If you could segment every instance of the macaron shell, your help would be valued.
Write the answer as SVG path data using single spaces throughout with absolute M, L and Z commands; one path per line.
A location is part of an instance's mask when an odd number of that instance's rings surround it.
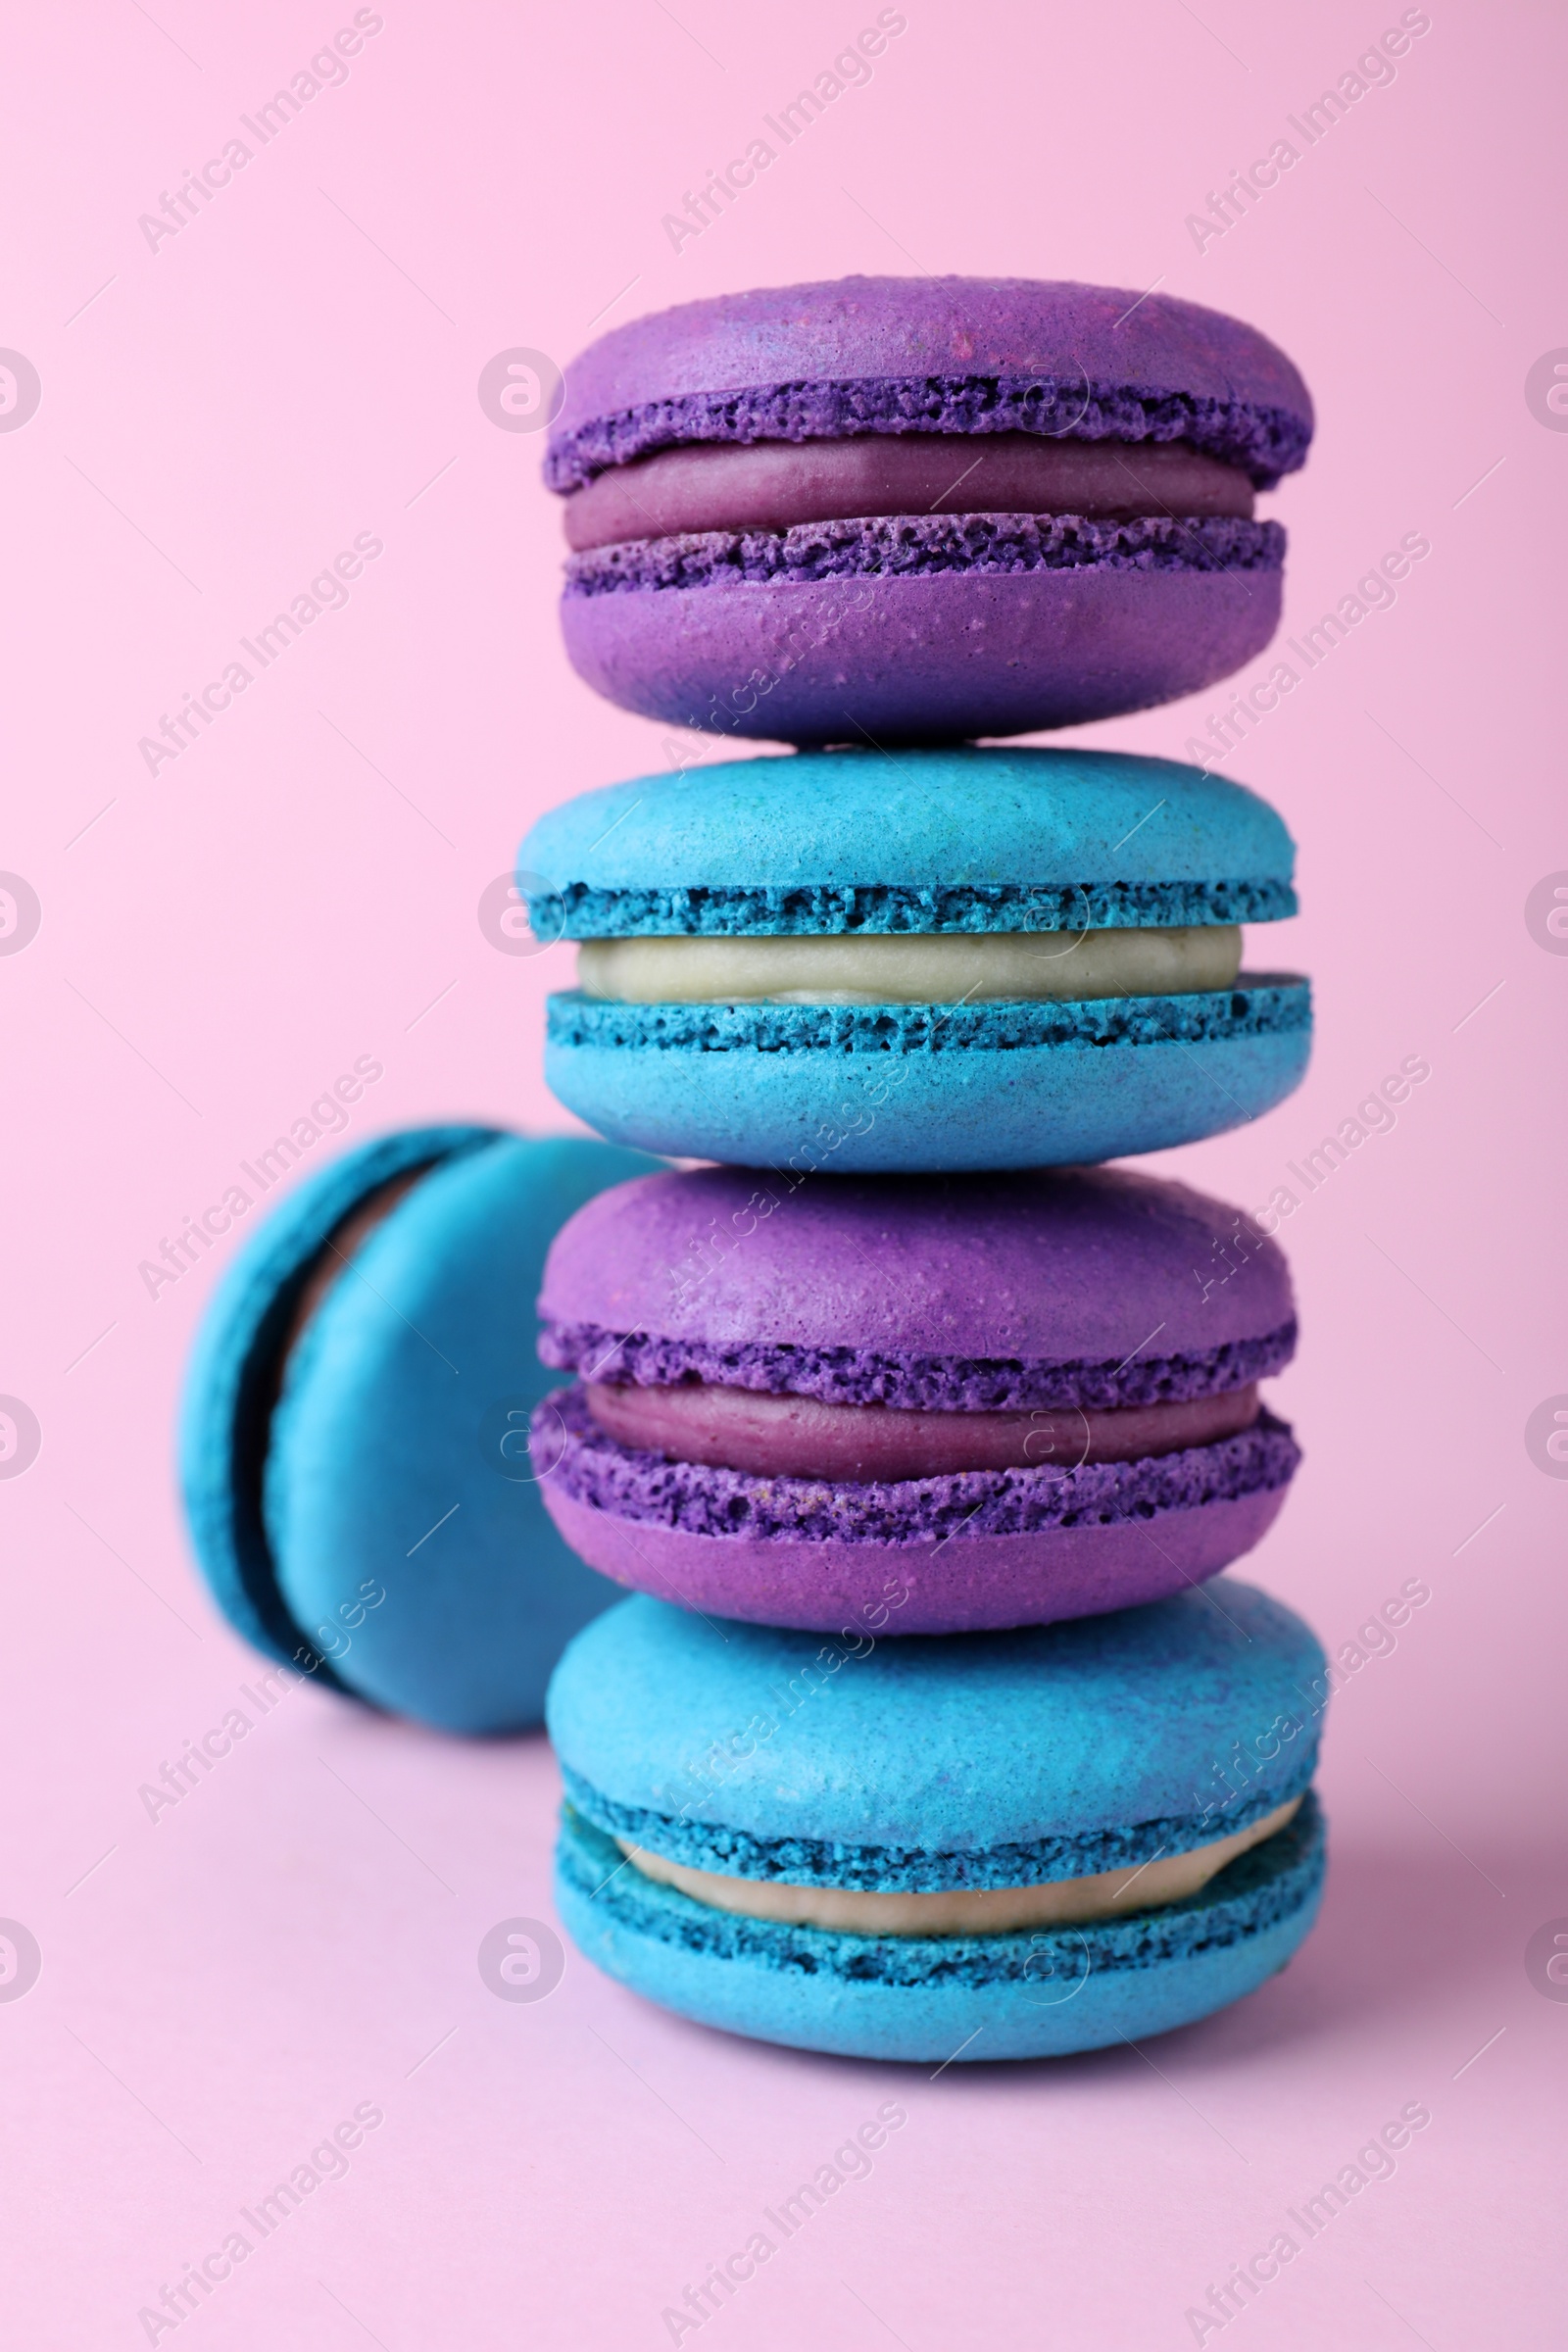
M 559 1101 L 606 1139 L 670 1156 L 839 1172 L 969 1171 L 1091 1163 L 1191 1143 L 1248 1123 L 1286 1099 L 1303 1079 L 1311 1046 L 1308 986 L 1289 976 L 1242 974 L 1234 992 L 1203 996 L 1103 1000 L 1051 1006 L 878 1007 L 601 1005 L 569 993 L 549 999 L 544 1075 Z M 877 1023 L 908 1035 L 893 1054 Z M 1053 1042 L 1017 1043 L 1020 1026 Z
M 701 2024 L 789 2046 L 887 2061 L 964 2062 L 1054 2056 L 1150 2037 L 1196 2021 L 1255 1990 L 1288 1962 L 1313 1925 L 1321 1897 L 1325 1852 L 1321 1815 L 1309 1791 L 1292 1825 L 1219 1874 L 1200 1894 L 1179 1905 L 1045 1936 L 933 1940 L 870 1938 L 743 1921 L 703 1906 L 626 1867 L 614 1842 L 568 1812 L 558 1851 L 554 1895 L 563 1923 L 585 1957 L 632 1990 Z
M 1295 1324 L 1290 1269 L 1280 1245 L 1255 1234 L 1236 1247 L 1238 1212 L 1179 1182 L 1123 1167 L 952 1181 L 939 1177 L 790 1179 L 766 1167 L 724 1166 L 651 1174 L 601 1193 L 561 1229 L 548 1254 L 538 1307 L 547 1324 L 649 1336 L 710 1351 L 688 1366 L 709 1381 L 793 1388 L 846 1401 L 926 1401 L 889 1388 L 888 1375 L 912 1359 L 964 1359 L 967 1366 L 1079 1367 L 1092 1377 L 931 1396 L 933 1405 L 974 1410 L 1051 1401 L 1111 1405 L 1247 1384 L 1261 1368 L 1218 1369 L 1222 1354 Z M 867 1350 L 883 1378 L 825 1390 L 787 1366 L 748 1373 L 730 1360 L 737 1350 L 819 1351 L 843 1368 Z M 669 1379 L 688 1367 L 670 1363 L 631 1377 Z M 582 1371 L 574 1356 L 552 1350 L 549 1361 Z M 1142 1376 L 1151 1363 L 1160 1368 L 1153 1388 Z M 599 1377 L 628 1377 L 614 1361 Z
M 1256 330 L 1222 314 L 1165 295 L 1056 280 L 856 277 L 716 296 L 628 322 L 595 341 L 566 370 L 564 404 L 551 430 L 546 479 L 564 491 L 605 466 L 682 440 L 834 437 L 855 431 L 1031 429 L 1085 438 L 1182 438 L 1250 469 L 1260 484 L 1300 463 L 1313 426 L 1310 398 L 1294 365 Z
M 1009 1534 L 966 1534 L 936 1544 L 708 1535 L 625 1518 L 583 1501 L 547 1477 L 542 1492 L 551 1517 L 572 1551 L 617 1583 L 692 1610 L 749 1622 L 860 1637 L 868 1626 L 901 1636 L 960 1634 L 1037 1625 L 1115 1611 L 1179 1592 L 1228 1567 L 1261 1541 L 1284 1505 L 1284 1484 L 1144 1515 L 1129 1512 L 1106 1522 Z
M 178 1437 L 178 1472 L 190 1536 L 199 1567 L 221 1613 L 246 1642 L 279 1662 L 299 1664 L 303 1637 L 279 1595 L 260 1509 L 260 1484 L 278 1359 L 300 1294 L 330 1234 L 372 1193 L 402 1173 L 485 1148 L 496 1139 L 491 1128 L 448 1125 L 384 1135 L 352 1148 L 295 1187 L 249 1239 L 216 1288 L 193 1343 L 182 1393 Z M 338 1684 L 329 1662 L 315 1667 L 321 1681 Z
M 645 1595 L 626 1600 L 585 1630 L 566 1650 L 549 1690 L 548 1724 L 574 1804 L 603 1828 L 697 1867 L 878 1887 L 1029 1883 L 1145 1859 L 1157 1842 L 1184 1851 L 1270 1810 L 1309 1780 L 1318 1733 L 1308 1688 L 1324 1671 L 1322 1648 L 1300 1618 L 1256 1589 L 1228 1579 L 1118 1614 L 1019 1631 L 908 1641 L 865 1635 L 849 1653 L 811 1634 L 704 1619 Z M 1249 1743 L 1245 1798 L 1223 1777 L 1237 1740 Z
M 562 1223 L 603 1185 L 646 1170 L 648 1161 L 580 1141 L 498 1139 L 480 1152 L 435 1170 L 398 1202 L 326 1295 L 293 1350 L 273 1418 L 265 1477 L 265 1519 L 279 1593 L 292 1619 L 322 1649 L 336 1644 L 339 1679 L 375 1703 L 454 1731 L 488 1734 L 537 1722 L 548 1676 L 566 1640 L 614 1596 L 611 1589 L 564 1545 L 547 1517 L 524 1456 L 510 1467 L 498 1448 L 510 1408 L 518 1439 L 548 1379 L 535 1359 L 532 1306 L 549 1242 Z
M 726 760 L 603 787 L 544 812 L 522 842 L 517 864 L 533 893 L 541 882 L 561 900 L 552 911 L 567 936 L 1044 929 L 1250 921 L 1293 914 L 1294 843 L 1278 812 L 1247 786 L 1181 761 L 1096 750 L 960 747 L 881 753 L 867 748 Z
M 908 576 L 864 572 L 827 579 L 564 595 L 560 612 L 567 658 L 586 683 L 612 703 L 637 714 L 740 739 L 812 744 L 955 742 L 1082 724 L 1147 709 L 1203 690 L 1238 670 L 1267 646 L 1279 625 L 1283 575 L 1279 569 L 1144 569 L 1110 562 L 1020 571 L 954 570 Z

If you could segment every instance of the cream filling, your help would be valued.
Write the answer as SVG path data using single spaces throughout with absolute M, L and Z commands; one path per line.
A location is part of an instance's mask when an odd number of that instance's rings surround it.
M 282 1355 L 283 1368 L 326 1297 L 370 1236 L 390 1214 L 405 1195 L 432 1171 L 427 1162 L 385 1181 L 366 1198 L 339 1224 L 324 1243 L 304 1284 L 285 1339 Z
M 781 1924 L 809 1926 L 847 1934 L 931 1937 L 983 1936 L 1103 1919 L 1178 1901 L 1200 1890 L 1233 1859 L 1268 1838 L 1290 1822 L 1301 1801 L 1298 1795 L 1229 1837 L 1184 1852 L 1157 1856 L 1139 1866 L 1029 1886 L 913 1892 L 864 1891 L 748 1879 L 693 1869 L 619 1838 L 620 1849 L 642 1874 L 710 1907 Z
M 672 534 L 786 529 L 842 518 L 948 514 L 1068 514 L 1089 517 L 1252 515 L 1252 486 L 1247 474 L 1185 444 L 1095 442 L 1016 432 L 979 434 L 881 433 L 828 441 L 695 444 L 673 447 L 608 470 L 567 498 L 564 512 L 568 544 L 574 551 Z
M 1242 941 L 1239 926 L 1213 925 L 1027 933 L 751 936 L 742 938 L 641 937 L 586 941 L 579 946 L 577 972 L 581 990 L 595 999 L 643 1004 L 758 1002 L 831 1004 L 950 1004 L 1018 1000 L 1072 1001 L 1229 989 L 1241 968 Z

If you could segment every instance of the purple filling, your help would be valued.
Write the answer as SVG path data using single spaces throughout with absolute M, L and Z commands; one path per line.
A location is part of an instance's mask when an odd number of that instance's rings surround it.
M 826 1401 L 926 1410 L 993 1411 L 1072 1405 L 1102 1408 L 1184 1400 L 1250 1385 L 1281 1370 L 1294 1354 L 1298 1330 L 1294 1316 L 1263 1336 L 1235 1340 L 1210 1349 L 1160 1356 L 1136 1355 L 1125 1363 L 945 1357 L 852 1347 L 828 1348 L 758 1344 L 719 1345 L 638 1332 L 624 1335 L 591 1322 L 541 1321 L 538 1350 L 544 1364 L 587 1378 L 661 1387 L 694 1382 L 812 1396 Z
M 1074 515 L 980 514 L 857 518 L 796 525 L 786 531 L 709 531 L 628 541 L 584 552 L 567 559 L 565 595 L 582 598 L 633 590 L 811 583 L 842 576 L 927 576 L 952 572 L 997 574 L 1088 568 L 1163 572 L 1278 571 L 1283 564 L 1287 536 L 1279 523 L 1231 517 L 1156 517 L 1097 521 Z
M 758 1476 L 679 1461 L 617 1445 L 593 1422 L 581 1387 L 553 1393 L 536 1410 L 532 1429 L 535 1469 L 575 1501 L 617 1518 L 697 1535 L 817 1542 L 912 1543 L 1087 1527 L 1197 1508 L 1288 1485 L 1301 1457 L 1288 1426 L 1264 1411 L 1249 1430 L 1217 1443 L 1125 1463 L 1087 1463 L 1065 1473 L 1033 1469 L 956 1473 L 921 1480 L 857 1484 Z

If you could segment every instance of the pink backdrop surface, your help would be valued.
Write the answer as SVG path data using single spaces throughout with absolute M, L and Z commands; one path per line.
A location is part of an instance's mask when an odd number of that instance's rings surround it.
M 1561 1832 L 1564 1484 L 1526 1451 L 1528 1416 L 1565 1391 L 1561 1078 L 1567 961 L 1525 903 L 1568 858 L 1559 760 L 1562 424 L 1541 390 L 1568 334 L 1554 242 L 1563 21 L 1545 6 L 1447 7 L 1312 145 L 1289 125 L 1401 18 L 1394 4 L 1144 0 L 1078 12 L 907 0 L 906 29 L 718 221 L 674 251 L 662 220 L 876 17 L 853 0 L 747 12 L 707 0 L 593 0 L 571 9 L 385 2 L 345 69 L 264 144 L 241 124 L 357 18 L 351 6 L 87 5 L 9 12 L 3 112 L 10 262 L 0 340 L 38 370 L 37 413 L 0 437 L 5 784 L 0 861 L 38 894 L 38 935 L 0 964 L 7 1114 L 0 1384 L 38 1416 L 39 1457 L 1 1487 L 3 1911 L 38 1939 L 42 1975 L 0 2012 L 7 2333 L 36 2352 L 159 2341 L 228 2347 L 657 2346 L 678 2332 L 662 2315 L 889 2098 L 907 2115 L 883 2151 L 697 2331 L 745 2351 L 1212 2342 L 1187 2315 L 1410 2101 L 1431 2125 L 1219 2332 L 1265 2347 L 1560 2344 L 1560 2098 L 1568 2011 L 1525 1947 L 1568 1908 Z M 1431 550 L 1223 762 L 1281 806 L 1300 842 L 1303 912 L 1266 956 L 1315 975 L 1319 1043 L 1306 1086 L 1267 1120 L 1166 1163 L 1253 1207 L 1407 1055 L 1431 1075 L 1282 1225 L 1303 1301 L 1303 1349 L 1276 1393 L 1307 1447 L 1298 1486 L 1250 1570 L 1342 1647 L 1411 1578 L 1431 1596 L 1334 1702 L 1323 1774 L 1335 1853 L 1323 1923 L 1289 1972 L 1234 2012 L 1140 2050 L 1032 2066 L 889 2070 L 747 2045 L 660 2015 L 574 1958 L 549 2000 L 498 2001 L 475 1967 L 480 1937 L 510 1915 L 545 1917 L 557 1774 L 543 1739 L 466 1747 L 299 1689 L 182 1803 L 150 1822 L 138 1792 L 255 1675 L 195 1581 L 172 1492 L 171 1416 L 189 1337 L 232 1242 L 151 1298 L 137 1266 L 362 1054 L 382 1064 L 350 1132 L 447 1115 L 564 1128 L 539 1077 L 542 999 L 565 961 L 494 953 L 475 906 L 540 808 L 683 756 L 662 731 L 597 703 L 566 668 L 554 618 L 560 529 L 533 434 L 497 430 L 475 390 L 487 361 L 519 345 L 567 361 L 604 324 L 722 288 L 883 270 L 1028 273 L 1166 288 L 1255 321 L 1303 368 L 1321 414 L 1310 466 L 1265 506 L 1291 528 L 1285 637 L 1332 610 L 1405 533 Z M 137 746 L 362 533 L 379 545 L 347 595 L 156 773 Z M 173 2329 L 138 2317 L 358 2108 L 380 2114 L 346 2162 Z M 1082 732 L 1082 740 L 1181 757 L 1219 696 Z M 1223 234 L 1193 227 L 1228 175 L 1287 138 L 1299 160 Z M 252 155 L 177 233 L 151 238 L 140 219 L 236 136 Z

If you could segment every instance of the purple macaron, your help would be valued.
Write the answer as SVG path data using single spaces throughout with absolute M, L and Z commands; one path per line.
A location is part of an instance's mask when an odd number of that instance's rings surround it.
M 1245 323 L 1169 296 L 1041 280 L 853 278 L 696 301 L 611 331 L 568 368 L 545 477 L 564 497 L 569 558 L 562 614 L 569 659 L 611 701 L 647 715 L 728 734 L 797 743 L 953 741 L 1082 723 L 1185 696 L 1228 675 L 1266 646 L 1279 621 L 1284 532 L 1253 514 L 1253 495 L 1302 464 L 1313 426 L 1307 389 L 1286 356 Z
M 1259 1401 L 1256 1384 L 1290 1360 L 1297 1329 L 1286 1259 L 1243 1215 L 1181 1185 L 1116 1169 L 856 1179 L 709 1166 L 641 1178 L 605 1192 L 568 1220 L 549 1252 L 539 1305 L 543 1361 L 576 1376 L 536 1410 L 532 1452 L 548 1509 L 571 1548 L 606 1575 L 704 1613 L 798 1628 L 929 1634 L 1000 1629 L 1117 1610 L 1205 1580 L 1254 1545 L 1275 1518 L 1299 1456 L 1290 1430 Z

